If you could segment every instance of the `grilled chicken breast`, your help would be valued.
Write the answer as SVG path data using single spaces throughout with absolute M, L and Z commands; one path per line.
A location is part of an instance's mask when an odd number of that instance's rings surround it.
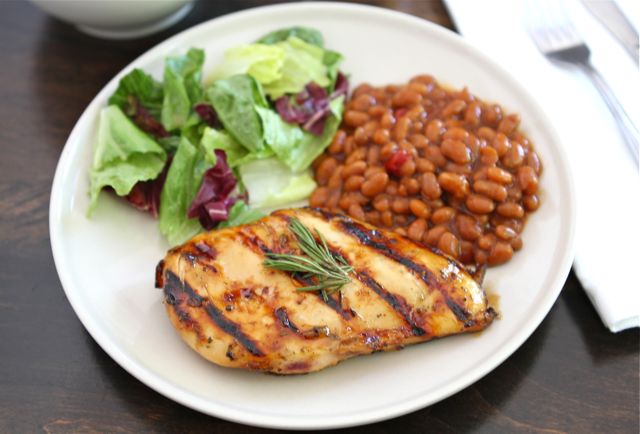
M 156 270 L 156 285 L 164 290 L 166 310 L 172 323 L 187 343 L 205 358 L 219 365 L 282 374 L 298 374 L 316 371 L 357 355 L 400 349 L 404 346 L 454 334 L 482 330 L 496 317 L 480 285 L 456 262 L 408 239 L 354 220 L 315 209 L 304 208 L 278 211 L 254 223 L 205 233 L 197 236 L 185 244 L 170 250 Z M 287 224 L 294 216 L 311 230 L 316 229 L 325 237 L 330 252 L 341 255 L 352 266 L 351 281 L 325 300 L 319 292 L 303 292 L 296 289 L 308 285 L 299 276 L 265 267 L 263 263 L 267 252 L 300 254 L 296 239 Z

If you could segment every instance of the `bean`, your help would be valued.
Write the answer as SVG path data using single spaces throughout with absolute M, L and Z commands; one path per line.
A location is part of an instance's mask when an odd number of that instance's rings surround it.
M 448 158 L 456 163 L 461 164 L 468 163 L 471 159 L 471 153 L 469 148 L 462 141 L 453 139 L 444 139 L 441 144 L 440 147 L 442 154 Z
M 441 167 L 445 165 L 447 161 L 445 157 L 438 146 L 430 145 L 425 150 L 425 157 L 430 161 L 437 167 Z
M 414 178 L 411 178 L 405 177 L 401 179 L 401 185 L 402 185 L 406 188 L 408 195 L 416 195 L 419 191 L 420 193 L 421 186 L 418 180 Z
M 365 178 L 362 176 L 356 175 L 354 175 L 349 177 L 346 181 L 344 185 L 344 190 L 347 191 L 356 191 L 360 190 Z
M 329 195 L 329 189 L 326 187 L 319 187 L 314 190 L 309 199 L 310 206 L 315 207 L 323 207 L 326 205 Z
M 381 212 L 381 223 L 387 227 L 392 227 L 394 224 L 394 217 L 391 211 L 388 210 Z
M 448 172 L 443 172 L 438 175 L 438 182 L 442 189 L 450 193 L 456 197 L 461 198 L 469 194 L 469 184 L 464 176 Z
M 394 140 L 398 142 L 405 139 L 408 133 L 411 120 L 406 117 L 401 117 L 396 123 L 393 129 L 393 136 Z
M 382 161 L 384 161 L 388 160 L 394 154 L 398 151 L 398 147 L 397 143 L 393 142 L 388 142 L 381 148 L 380 157 Z
M 535 152 L 528 152 L 526 156 L 526 165 L 533 168 L 535 172 L 538 176 L 541 172 L 542 168 L 540 160 L 538 156 Z
M 495 205 L 493 201 L 485 196 L 476 194 L 470 194 L 467 199 L 465 203 L 468 209 L 474 213 L 479 214 L 487 214 L 493 211 L 495 207 Z
M 347 110 L 343 116 L 344 123 L 348 126 L 354 128 L 364 125 L 369 119 L 369 117 L 367 113 L 362 112 L 354 110 Z
M 514 142 L 509 150 L 505 154 L 502 160 L 503 165 L 508 168 L 513 169 L 521 166 L 524 160 L 524 150 L 520 144 Z
M 334 154 L 342 152 L 344 144 L 346 137 L 346 132 L 340 128 L 336 133 L 328 149 L 330 154 Z
M 363 220 L 365 219 L 365 215 L 363 210 L 361 206 L 357 203 L 353 203 L 349 206 L 348 210 L 348 214 L 352 217 L 359 220 Z
M 437 246 L 439 250 L 448 255 L 456 259 L 460 254 L 460 247 L 459 240 L 450 232 L 446 232 L 441 235 Z
M 499 160 L 499 156 L 496 150 L 492 147 L 487 146 L 480 149 L 479 154 L 480 152 L 480 161 L 484 164 L 488 166 L 492 166 L 496 164 Z
M 487 169 L 487 177 L 491 180 L 504 185 L 511 184 L 513 178 L 511 174 L 503 169 L 496 167 L 491 167 Z
M 431 222 L 435 225 L 443 224 L 448 222 L 455 217 L 456 213 L 455 209 L 448 207 L 441 207 L 434 212 L 431 217 Z
M 381 105 L 375 105 L 366 110 L 370 117 L 374 119 L 379 118 L 386 113 L 387 113 L 388 109 L 385 106 Z M 374 98 L 374 103 L 378 103 L 376 102 Z
M 440 119 L 435 119 L 428 122 L 426 128 L 425 134 L 429 141 L 433 143 L 439 142 L 441 136 L 444 132 L 444 124 Z
M 465 122 L 473 126 L 477 126 L 480 122 L 481 114 L 482 116 L 482 111 L 480 103 L 476 102 L 471 102 L 467 107 L 465 113 Z
M 376 196 L 372 204 L 375 209 L 380 212 L 383 212 L 389 210 L 390 206 L 390 201 L 389 196 L 388 196 L 384 194 L 379 194 L 381 195 Z
M 412 176 L 415 172 L 416 168 L 416 164 L 414 160 L 410 158 L 401 165 L 399 171 L 399 175 L 403 177 L 408 177 Z
M 331 189 L 336 189 L 341 188 L 343 180 L 342 177 L 342 171 L 344 166 L 338 166 L 334 171 L 330 177 L 327 183 L 327 186 Z
M 372 197 L 382 192 L 385 188 L 389 180 L 389 178 L 387 174 L 383 172 L 379 173 L 376 173 L 364 181 L 361 187 L 362 194 L 368 197 Z
M 409 202 L 409 207 L 412 213 L 417 217 L 423 219 L 428 219 L 430 214 L 430 210 L 428 205 L 424 202 L 418 199 L 411 199 Z
M 482 236 L 477 239 L 477 244 L 480 249 L 485 250 L 489 250 L 493 247 L 496 242 L 496 238 L 494 234 L 489 233 Z
M 428 94 L 429 92 L 429 87 L 425 84 L 417 82 L 410 82 L 408 86 L 408 89 L 419 94 L 424 96 Z
M 475 192 L 488 197 L 496 201 L 500 202 L 504 201 L 507 197 L 507 189 L 502 185 L 492 181 L 483 180 L 479 180 L 473 183 L 473 189 Z
M 422 101 L 422 95 L 414 91 L 407 89 L 400 91 L 394 95 L 391 101 L 391 105 L 394 107 L 410 107 L 414 106 L 418 104 Z
M 496 265 L 501 264 L 509 260 L 513 255 L 513 250 L 510 244 L 505 242 L 500 241 L 496 243 L 490 251 L 489 254 L 487 263 L 490 265 Z
M 367 153 L 367 163 L 369 166 L 373 166 L 377 165 L 380 159 L 380 147 L 376 146 L 370 146 Z
M 370 95 L 366 94 L 361 94 L 354 98 L 351 102 L 349 108 L 362 112 L 369 110 L 373 106 L 375 106 L 376 102 L 375 98 Z
M 538 196 L 534 194 L 535 195 L 530 195 L 524 196 L 522 200 L 523 204 L 524 207 L 527 211 L 532 212 L 538 209 L 540 204 Z
M 502 110 L 500 106 L 496 104 L 492 104 L 483 108 L 482 115 L 482 119 L 483 123 L 487 124 L 493 127 L 496 127 L 502 119 Z
M 410 211 L 409 210 L 409 200 L 406 198 L 400 197 L 396 197 L 391 204 L 391 208 L 394 213 L 399 214 L 405 214 Z
M 381 224 L 381 217 L 379 212 L 374 210 L 375 211 L 370 211 L 365 213 L 365 217 L 364 220 L 375 226 L 380 226 Z
M 407 234 L 412 240 L 417 241 L 421 241 L 427 228 L 427 223 L 423 218 L 418 218 L 412 222 L 409 226 L 407 230 Z
M 464 100 L 456 99 L 448 104 L 443 110 L 441 116 L 446 119 L 451 117 L 457 115 L 465 109 L 467 104 Z
M 409 140 L 412 145 L 416 148 L 419 149 L 425 148 L 429 145 L 428 140 L 424 135 L 420 134 L 414 134 L 410 136 Z
M 538 178 L 533 168 L 529 166 L 523 166 L 518 169 L 517 176 L 519 185 L 523 192 L 528 195 L 532 195 L 536 193 L 538 188 Z
M 510 243 L 514 251 L 518 251 L 518 250 L 522 249 L 523 245 L 523 241 L 522 241 L 521 237 L 516 237 L 512 239 Z
M 482 230 L 476 219 L 468 215 L 462 214 L 458 214 L 456 217 L 456 227 L 459 233 L 464 240 L 474 241 L 481 237 L 482 233 Z
M 360 160 L 364 160 L 366 156 L 367 150 L 365 147 L 361 147 L 356 149 L 352 152 L 350 154 L 347 158 L 345 162 L 346 165 L 349 165 L 355 162 Z
M 515 131 L 520 123 L 520 119 L 519 115 L 515 114 L 510 114 L 503 118 L 500 122 L 498 126 L 498 131 L 503 133 L 509 135 Z
M 380 117 L 380 126 L 385 129 L 389 130 L 390 129 L 395 125 L 396 121 L 395 116 L 391 113 L 388 112 Z
M 326 185 L 329 179 L 334 172 L 337 166 L 337 162 L 334 158 L 330 157 L 323 160 L 323 162 L 319 166 L 316 171 L 316 179 L 319 185 Z
M 369 137 L 364 127 L 360 126 L 355 129 L 355 130 L 353 134 L 353 139 L 356 145 L 361 146 L 362 146 L 366 145 L 369 139 Z
M 423 195 L 430 199 L 438 199 L 441 195 L 441 189 L 435 174 L 431 172 L 423 173 L 422 179 L 422 183 L 421 190 Z
M 362 175 L 365 171 L 367 167 L 367 163 L 363 161 L 356 161 L 344 167 L 342 174 L 343 178 L 348 178 L 354 175 Z
M 512 202 L 505 202 L 497 206 L 496 211 L 499 215 L 510 218 L 522 218 L 524 215 L 524 209 L 519 204 Z
M 474 247 L 472 242 L 466 241 L 460 241 L 460 255 L 458 260 L 465 264 L 473 263 L 474 259 Z
M 490 142 L 493 141 L 496 135 L 496 131 L 491 128 L 492 127 L 482 126 L 477 131 L 477 136 L 481 138 L 486 140 Z
M 430 161 L 424 158 L 418 158 L 416 161 L 416 167 L 417 171 L 421 173 L 430 172 L 434 172 L 436 168 L 434 164 Z
M 376 130 L 373 136 L 373 141 L 377 144 L 382 146 L 389 142 L 390 138 L 390 133 L 388 129 L 381 128 L 377 130 Z
M 437 247 L 439 241 L 441 236 L 447 231 L 447 227 L 442 225 L 438 225 L 430 229 L 424 234 L 423 239 L 424 243 L 434 247 Z
M 511 143 L 508 137 L 505 134 L 498 132 L 495 137 L 491 143 L 491 145 L 496 151 L 500 157 L 504 156 L 511 147 Z
M 516 231 L 514 231 L 511 227 L 504 225 L 498 225 L 495 229 L 495 233 L 497 237 L 507 241 L 512 239 L 516 237 L 517 235 Z
M 453 127 L 448 129 L 443 135 L 442 138 L 444 139 L 448 139 L 462 141 L 468 140 L 469 136 L 469 132 L 463 128 L 459 127 Z

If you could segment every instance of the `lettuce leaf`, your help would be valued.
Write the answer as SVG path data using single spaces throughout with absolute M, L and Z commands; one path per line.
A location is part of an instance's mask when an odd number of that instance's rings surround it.
M 225 151 L 228 163 L 231 168 L 235 167 L 250 153 L 229 134 L 225 131 L 206 127 L 203 133 L 201 141 L 201 145 L 206 151 L 207 159 L 210 155 L 214 155 L 214 159 L 210 160 L 211 164 L 216 164 L 214 150 L 219 149 Z
M 249 45 L 243 45 L 229 49 L 225 53 L 225 60 L 221 67 L 216 71 L 215 76 L 222 78 L 226 78 L 238 74 L 249 74 L 262 84 L 270 83 L 280 78 L 282 74 L 282 68 L 285 56 L 285 51 L 282 47 L 259 44 L 251 44 Z
M 225 221 L 221 222 L 217 227 L 218 229 L 250 223 L 265 216 L 265 214 L 260 211 L 250 208 L 245 201 L 237 201 L 232 207 L 229 212 L 229 218 Z
M 308 43 L 294 36 L 290 36 L 286 41 L 279 42 L 275 45 L 285 50 L 284 60 L 281 71 L 281 77 L 277 80 L 272 81 L 268 83 L 263 83 L 265 93 L 274 99 L 279 97 L 284 94 L 300 92 L 309 82 L 313 82 L 322 87 L 327 87 L 330 83 L 327 66 L 323 62 L 325 52 L 322 48 Z
M 170 131 L 181 128 L 190 123 L 198 123 L 191 107 L 202 99 L 203 91 L 201 82 L 202 78 L 202 68 L 204 61 L 204 50 L 192 48 L 183 56 L 170 57 L 165 60 L 164 79 L 163 89 L 164 93 L 161 115 L 161 121 L 166 130 Z
M 262 126 L 258 115 L 255 110 L 255 106 L 269 107 L 259 84 L 250 75 L 235 75 L 226 79 L 216 81 L 207 91 L 206 97 L 213 106 L 222 124 L 233 138 L 250 152 L 257 152 L 263 150 L 265 146 L 263 138 Z
M 203 153 L 199 147 L 193 145 L 187 138 L 183 136 L 169 168 L 160 199 L 159 220 L 160 231 L 167 239 L 171 247 L 187 240 L 201 231 L 202 227 L 197 219 L 190 219 L 187 215 L 188 210 L 200 187 L 204 174 L 212 165 L 205 160 Z
M 166 154 L 162 147 L 137 127 L 122 111 L 117 105 L 111 105 L 101 110 L 100 116 L 97 143 L 94 155 L 93 165 L 90 174 L 90 199 L 89 214 L 94 210 L 100 191 L 105 187 L 112 187 L 118 195 L 123 196 L 128 194 L 137 182 L 154 179 L 161 173 L 167 158 Z
M 324 44 L 323 36 L 319 31 L 315 29 L 297 26 L 281 29 L 269 33 L 261 38 L 256 42 L 263 44 L 273 44 L 284 41 L 292 37 L 296 37 L 304 41 L 309 44 L 315 45 L 322 48 Z
M 315 188 L 316 184 L 309 170 L 299 173 L 295 173 L 276 158 L 267 158 L 246 163 L 239 167 L 240 176 L 243 184 L 246 189 L 252 208 L 261 209 L 289 204 L 307 198 Z
M 260 116 L 262 121 L 265 141 L 273 151 L 279 160 L 287 166 L 293 172 L 299 172 L 308 168 L 311 164 L 324 150 L 330 143 L 339 126 L 342 116 L 344 96 L 340 96 L 329 103 L 330 115 L 326 120 L 323 133 L 319 136 L 304 131 L 296 125 L 287 123 L 275 112 L 265 109 L 256 109 Z
M 163 99 L 164 95 L 163 90 L 163 85 L 157 81 L 150 75 L 139 69 L 134 69 L 120 80 L 117 90 L 108 100 L 108 105 L 117 105 L 127 114 L 130 108 L 130 98 L 131 96 L 153 116 L 159 118 L 162 107 Z

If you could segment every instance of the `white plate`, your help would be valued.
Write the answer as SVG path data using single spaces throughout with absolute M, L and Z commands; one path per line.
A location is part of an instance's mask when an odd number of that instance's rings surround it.
M 299 3 L 258 8 L 214 19 L 174 36 L 144 54 L 108 83 L 84 112 L 67 141 L 53 183 L 50 212 L 51 243 L 58 272 L 69 301 L 91 335 L 113 359 L 141 381 L 166 396 L 189 407 L 214 416 L 251 425 L 284 428 L 333 428 L 369 423 L 408 413 L 444 399 L 481 378 L 512 354 L 538 326 L 555 301 L 569 271 L 573 256 L 574 196 L 566 158 L 549 121 L 520 84 L 457 35 L 421 19 L 379 8 L 331 3 Z M 541 185 L 542 206 L 531 218 L 524 233 L 524 250 L 506 265 L 489 270 L 486 280 L 488 290 L 499 295 L 502 318 L 481 334 L 454 337 L 417 345 L 402 351 L 357 358 L 313 375 L 281 377 L 221 368 L 205 361 L 182 342 L 165 316 L 161 292 L 153 288 L 155 264 L 163 257 L 167 246 L 159 234 L 156 222 L 105 193 L 92 220 L 86 219 L 88 176 L 99 111 L 115 89 L 120 76 L 137 66 L 161 77 L 163 59 L 196 46 L 206 49 L 205 75 L 219 62 L 225 49 L 254 40 L 271 30 L 293 25 L 311 26 L 323 31 L 327 46 L 340 51 L 347 57 L 342 69 L 352 74 L 352 84 L 366 81 L 376 84 L 402 82 L 419 73 L 429 73 L 455 87 L 467 86 L 481 98 L 496 101 L 522 115 L 522 129 L 534 140 L 545 167 Z

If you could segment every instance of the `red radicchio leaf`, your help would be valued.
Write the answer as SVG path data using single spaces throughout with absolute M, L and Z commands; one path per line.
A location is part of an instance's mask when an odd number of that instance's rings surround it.
M 198 218 L 201 224 L 205 229 L 209 230 L 214 228 L 218 222 L 227 220 L 229 210 L 238 199 L 229 195 L 235 187 L 237 182 L 231 170 L 228 165 L 225 152 L 221 150 L 214 150 L 217 158 L 216 165 L 206 171 L 199 191 L 189 207 L 187 215 L 190 218 Z
M 315 135 L 320 135 L 323 133 L 326 120 L 330 112 L 329 102 L 333 99 L 348 92 L 348 79 L 339 71 L 336 81 L 335 91 L 329 96 L 325 89 L 313 82 L 306 85 L 304 89 L 292 98 L 288 96 L 282 96 L 275 101 L 275 107 L 281 118 L 287 122 L 298 124 L 305 130 Z
M 130 95 L 128 98 L 129 105 L 127 113 L 138 127 L 144 131 L 157 138 L 169 137 L 169 134 L 158 120 L 153 117 L 139 102 L 136 98 Z
M 194 106 L 194 110 L 203 121 L 209 126 L 216 129 L 221 129 L 222 125 L 217 114 L 214 109 L 210 104 L 203 103 L 199 103 Z
M 140 181 L 136 183 L 130 192 L 125 198 L 131 205 L 140 210 L 149 213 L 155 218 L 157 218 L 159 210 L 161 192 L 165 182 L 168 169 L 171 163 L 172 158 L 170 155 L 161 173 L 155 179 L 147 181 Z

